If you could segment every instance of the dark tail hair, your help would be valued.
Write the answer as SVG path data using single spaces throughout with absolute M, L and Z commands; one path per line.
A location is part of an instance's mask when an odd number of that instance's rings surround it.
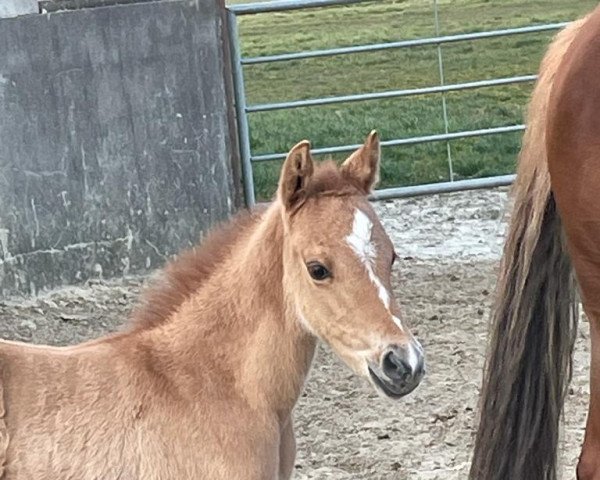
M 494 312 L 491 345 L 482 391 L 480 424 L 477 432 L 474 455 L 470 476 L 471 480 L 556 480 L 556 463 L 560 418 L 566 390 L 571 374 L 571 360 L 577 325 L 577 305 L 573 296 L 574 287 L 570 262 L 564 248 L 560 223 L 552 196 L 545 205 L 541 228 L 531 258 L 522 258 L 521 244 L 528 233 L 526 217 L 521 220 L 523 229 L 511 238 L 515 241 L 505 249 L 508 257 L 499 282 L 501 296 Z
M 575 283 L 560 221 L 550 186 L 545 147 L 545 126 L 548 97 L 557 65 L 579 27 L 580 23 L 560 33 L 544 59 L 529 108 L 529 124 L 524 138 L 515 188 L 515 204 L 502 261 L 492 319 L 491 336 L 480 401 L 480 421 L 476 435 L 469 480 L 555 480 L 561 412 L 572 369 L 571 361 L 578 320 Z

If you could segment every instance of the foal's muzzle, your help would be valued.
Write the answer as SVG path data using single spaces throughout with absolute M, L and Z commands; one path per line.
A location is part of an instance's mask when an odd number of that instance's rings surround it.
M 425 374 L 425 365 L 422 347 L 415 340 L 406 345 L 391 345 L 383 352 L 378 365 L 369 365 L 369 372 L 374 384 L 389 397 L 394 398 L 400 398 L 412 392 L 419 384 Z

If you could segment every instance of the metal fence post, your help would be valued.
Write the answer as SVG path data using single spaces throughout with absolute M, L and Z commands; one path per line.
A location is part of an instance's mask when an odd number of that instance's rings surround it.
M 231 58 L 233 63 L 232 68 L 235 96 L 235 107 L 237 120 L 240 152 L 241 155 L 244 191 L 245 200 L 247 207 L 251 208 L 256 204 L 255 197 L 253 169 L 251 159 L 251 152 L 249 128 L 246 108 L 245 87 L 243 75 L 243 67 L 241 61 L 240 45 L 237 24 L 237 16 L 233 11 L 227 10 L 228 31 L 230 38 Z

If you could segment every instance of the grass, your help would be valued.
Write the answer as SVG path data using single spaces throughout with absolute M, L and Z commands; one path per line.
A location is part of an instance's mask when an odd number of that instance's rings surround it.
M 386 0 L 347 6 L 240 17 L 239 24 L 243 56 L 252 56 L 435 36 L 432 1 L 426 0 Z M 248 103 L 252 104 L 439 85 L 437 47 L 433 46 L 248 66 L 244 70 Z M 308 138 L 315 147 L 360 143 L 371 129 L 376 128 L 384 140 L 444 132 L 441 94 L 407 98 L 351 103 L 250 114 L 251 145 L 253 154 L 284 152 L 301 139 Z M 439 0 L 440 35 L 479 31 L 571 20 L 585 14 L 597 5 L 597 0 Z M 442 46 L 445 80 L 447 84 L 536 73 L 543 53 L 554 33 L 548 32 L 449 44 Z M 446 94 L 450 132 L 521 123 L 532 84 L 492 87 Z M 520 144 L 521 132 L 450 141 L 455 179 L 512 173 Z M 446 143 L 435 143 L 384 149 L 381 187 L 443 181 L 449 178 Z M 264 199 L 273 195 L 281 162 L 255 163 L 255 183 L 258 198 Z

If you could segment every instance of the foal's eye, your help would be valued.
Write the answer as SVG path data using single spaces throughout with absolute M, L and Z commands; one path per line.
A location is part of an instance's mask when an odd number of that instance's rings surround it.
M 330 271 L 326 267 L 321 264 L 317 262 L 311 262 L 307 264 L 307 268 L 310 275 L 314 280 L 321 281 L 331 276 Z

